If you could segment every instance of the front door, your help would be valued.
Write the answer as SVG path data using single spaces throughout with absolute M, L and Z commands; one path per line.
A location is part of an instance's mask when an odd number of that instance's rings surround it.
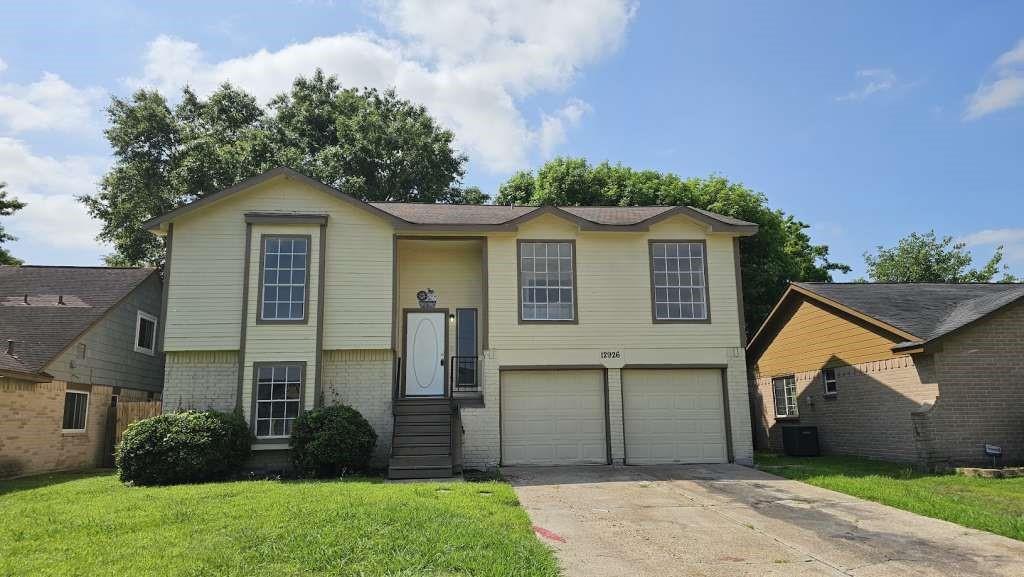
M 406 313 L 405 325 L 406 329 L 405 352 L 405 396 L 443 396 L 445 392 L 446 364 L 446 312 L 416 312 L 410 311 Z

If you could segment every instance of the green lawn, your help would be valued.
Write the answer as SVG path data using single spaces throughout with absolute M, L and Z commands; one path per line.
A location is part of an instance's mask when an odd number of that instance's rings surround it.
M 757 467 L 770 473 L 939 519 L 1024 541 L 1024 478 L 998 479 L 969 478 L 955 475 L 924 474 L 915 472 L 906 465 L 895 464 L 850 457 L 825 457 L 802 458 L 757 454 L 756 460 Z
M 310 482 L 251 481 L 157 488 L 125 487 L 110 473 L 47 475 L 0 483 L 0 575 L 100 576 L 186 575 L 289 576 L 297 575 L 482 576 L 554 576 L 559 572 L 551 550 L 538 541 L 510 486 L 501 482 L 433 484 L 385 484 L 377 480 Z

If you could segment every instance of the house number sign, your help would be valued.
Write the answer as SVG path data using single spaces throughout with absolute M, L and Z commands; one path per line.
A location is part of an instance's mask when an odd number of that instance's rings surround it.
M 603 351 L 599 354 L 601 359 L 617 359 L 621 358 L 621 351 Z

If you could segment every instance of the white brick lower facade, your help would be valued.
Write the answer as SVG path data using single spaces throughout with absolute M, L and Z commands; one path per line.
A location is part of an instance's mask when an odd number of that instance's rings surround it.
M 378 465 L 385 463 L 390 451 L 393 424 L 391 383 L 393 367 L 391 350 L 345 350 L 323 351 L 323 405 L 344 404 L 357 409 L 373 427 L 378 437 L 374 461 Z
M 194 409 L 199 410 L 212 409 L 222 411 L 231 411 L 235 409 L 238 383 L 238 351 L 175 351 L 166 353 L 163 398 L 163 412 Z

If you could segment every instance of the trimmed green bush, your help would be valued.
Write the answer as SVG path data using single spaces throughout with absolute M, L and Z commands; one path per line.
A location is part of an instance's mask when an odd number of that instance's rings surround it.
M 364 471 L 368 466 L 378 437 L 369 422 L 356 410 L 346 405 L 334 405 L 307 411 L 299 415 L 294 422 L 290 443 L 292 450 L 292 458 L 298 472 L 305 476 L 334 477 L 353 471 Z
M 235 472 L 246 462 L 251 449 L 252 435 L 246 422 L 240 414 L 211 411 L 187 411 L 160 415 L 133 423 L 126 428 L 116 452 L 116 463 L 121 481 L 138 485 L 164 485 L 201 482 L 223 479 Z

